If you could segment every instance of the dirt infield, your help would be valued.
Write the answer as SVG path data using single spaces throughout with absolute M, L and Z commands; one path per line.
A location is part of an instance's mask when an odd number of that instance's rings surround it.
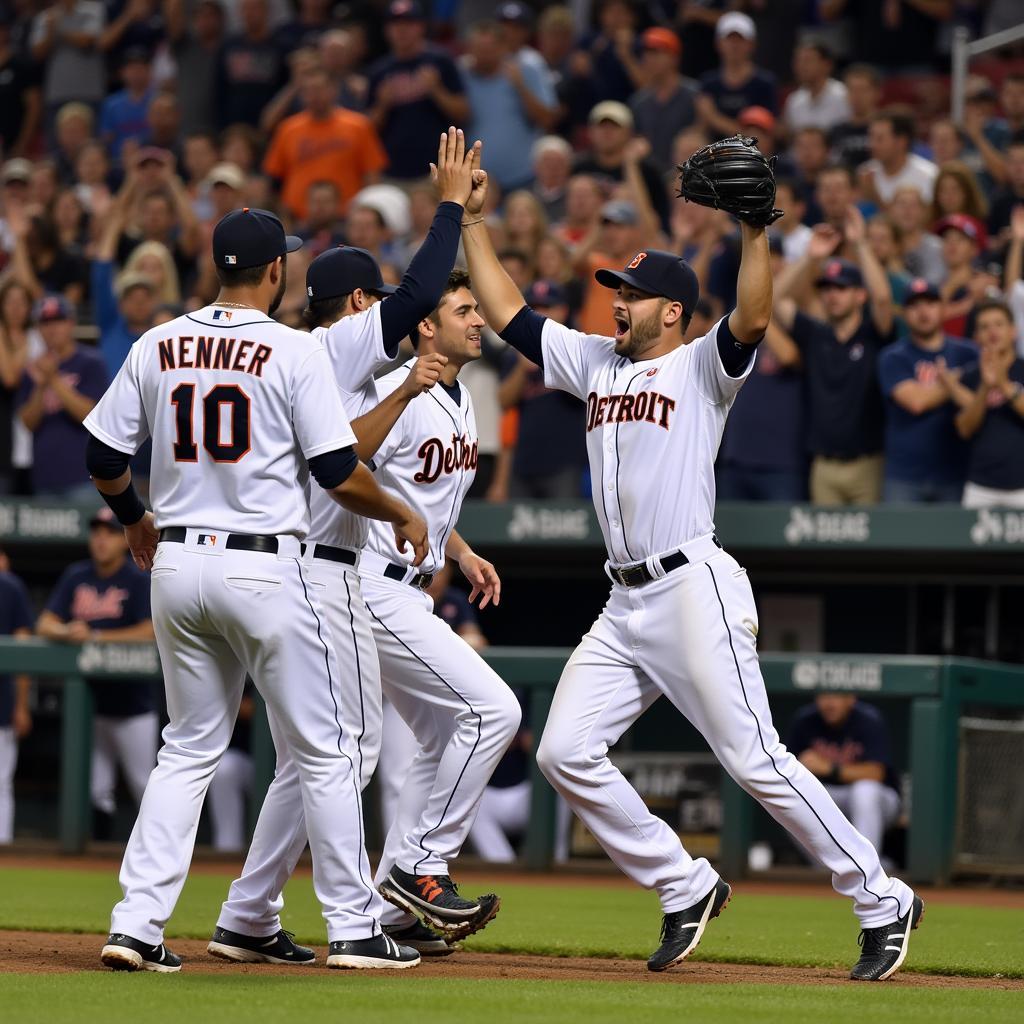
M 648 973 L 642 961 L 630 960 L 514 955 L 459 952 L 443 959 L 425 959 L 415 975 L 461 980 L 490 979 L 625 982 L 656 984 L 713 984 L 736 983 L 780 985 L 830 985 L 849 982 L 846 971 L 733 964 L 690 962 L 663 974 Z M 97 959 L 105 936 L 15 931 L 0 931 L 0 973 L 61 974 L 105 970 Z M 318 968 L 265 965 L 235 965 L 210 957 L 206 952 L 206 941 L 176 940 L 169 945 L 185 962 L 184 971 L 209 975 L 298 975 Z M 935 988 L 1024 990 L 1024 979 L 977 978 L 901 973 L 889 985 Z M 323 964 L 327 951 L 321 947 L 317 949 L 319 965 Z M 413 973 L 393 972 L 396 983 Z

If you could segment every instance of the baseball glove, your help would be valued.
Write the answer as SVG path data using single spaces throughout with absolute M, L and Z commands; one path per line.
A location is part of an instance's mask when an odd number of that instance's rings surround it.
M 754 227 L 766 227 L 783 215 L 783 211 L 774 208 L 776 189 L 774 172 L 775 158 L 767 159 L 756 147 L 756 138 L 737 135 L 704 146 L 677 168 L 680 173 L 679 197 L 706 207 L 723 210 Z

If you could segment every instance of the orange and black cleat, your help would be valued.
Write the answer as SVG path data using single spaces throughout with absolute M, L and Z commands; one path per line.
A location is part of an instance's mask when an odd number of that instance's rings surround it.
M 446 939 L 460 939 L 481 930 L 496 914 L 501 902 L 493 893 L 470 901 L 459 895 L 457 886 L 448 875 L 433 874 L 417 875 L 394 866 L 379 887 L 380 894 L 390 902 L 415 915 L 429 926 L 441 932 Z

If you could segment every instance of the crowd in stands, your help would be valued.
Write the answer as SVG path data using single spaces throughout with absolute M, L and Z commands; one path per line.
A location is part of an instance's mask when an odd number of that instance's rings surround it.
M 1024 58 L 1008 50 L 969 77 L 963 123 L 951 121 L 945 49 L 958 18 L 977 34 L 1023 20 L 1016 0 L 956 4 L 949 0 L 648 0 L 595 0 L 572 5 L 396 0 L 0 0 L 0 492 L 73 497 L 88 491 L 81 422 L 142 332 L 213 299 L 217 287 L 209 252 L 212 226 L 240 205 L 274 209 L 307 243 L 289 262 L 289 288 L 278 317 L 300 327 L 305 265 L 326 248 L 346 243 L 368 249 L 395 282 L 428 230 L 435 203 L 427 171 L 441 131 L 453 122 L 481 141 L 492 184 L 487 217 L 505 265 L 534 307 L 591 334 L 612 334 L 609 295 L 592 281 L 594 267 L 622 265 L 643 247 L 669 248 L 693 263 L 704 295 L 688 331 L 698 337 L 734 304 L 738 254 L 737 225 L 723 214 L 675 200 L 675 165 L 709 141 L 741 130 L 778 158 L 778 204 L 787 214 L 772 228 L 777 314 L 732 414 L 719 459 L 719 498 L 868 504 L 882 500 L 1024 505 Z M 466 373 L 481 433 L 478 498 L 573 498 L 587 493 L 582 408 L 544 388 L 541 372 L 490 335 L 481 362 Z

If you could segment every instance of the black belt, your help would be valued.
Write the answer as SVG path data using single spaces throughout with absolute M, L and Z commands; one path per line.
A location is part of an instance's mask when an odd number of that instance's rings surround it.
M 385 577 L 404 583 L 407 570 L 408 568 L 394 563 L 389 563 L 384 572 Z M 409 585 L 420 590 L 425 590 L 431 583 L 433 579 L 433 574 L 427 573 L 420 573 L 413 576 L 408 582 Z
M 227 534 L 222 546 L 228 549 L 249 551 L 274 554 L 278 554 L 278 540 L 276 536 L 268 535 Z M 187 535 L 187 530 L 183 527 L 172 527 L 161 530 L 158 542 L 184 543 Z M 219 537 L 226 536 L 212 532 L 206 533 L 199 532 L 198 539 L 200 545 L 206 543 L 212 546 L 216 545 Z
M 323 560 L 350 565 L 356 565 L 358 556 L 352 550 L 316 543 L 314 547 L 312 558 L 319 560 Z M 306 554 L 307 544 L 301 545 L 302 553 Z
M 652 581 L 658 577 L 651 573 L 645 562 L 620 568 L 609 566 L 609 572 L 613 579 L 621 585 L 629 588 L 641 585 Z M 682 550 L 677 551 L 661 557 L 658 561 L 665 575 L 684 565 L 688 564 L 689 560 Z M 722 548 L 716 536 L 711 538 L 717 547 Z

